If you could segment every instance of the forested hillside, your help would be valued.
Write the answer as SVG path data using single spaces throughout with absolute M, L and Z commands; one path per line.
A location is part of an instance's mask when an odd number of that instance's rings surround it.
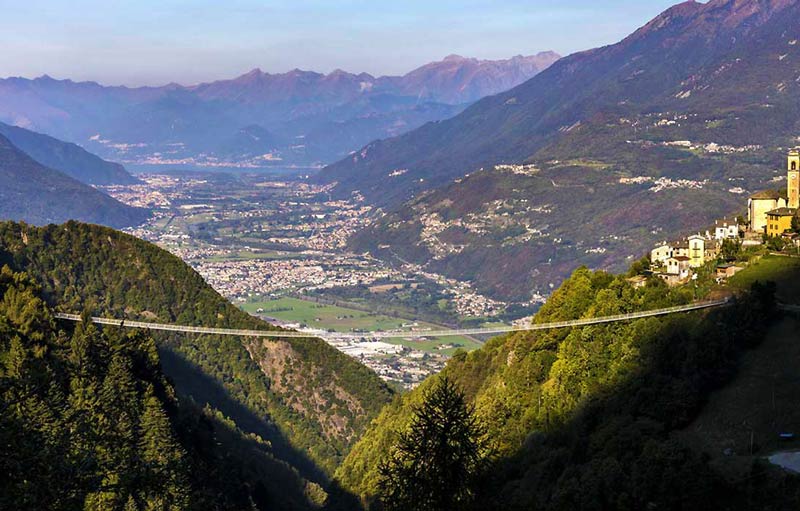
M 391 391 L 372 371 L 318 339 L 297 339 L 282 341 L 242 339 L 221 336 L 157 335 L 157 340 L 166 373 L 175 383 L 177 391 L 202 405 L 207 404 L 232 418 L 243 431 L 258 434 L 270 443 L 273 454 L 297 467 L 305 476 L 322 483 L 391 396 Z M 28 272 L 42 287 L 46 302 L 61 311 L 85 311 L 98 315 L 195 325 L 268 330 L 271 326 L 237 309 L 209 287 L 195 271 L 167 252 L 141 240 L 110 229 L 72 222 L 40 228 L 22 224 L 0 223 L 0 262 L 15 270 Z
M 178 397 L 162 370 L 155 340 L 144 332 L 124 333 L 118 329 L 99 330 L 90 324 L 60 325 L 53 318 L 53 311 L 40 297 L 40 287 L 26 274 L 14 273 L 5 265 L 0 270 L 0 498 L 0 509 L 99 510 L 288 509 L 312 509 L 314 496 L 324 495 L 318 487 L 303 480 L 290 466 L 273 458 L 262 438 L 244 435 L 219 413 Z
M 458 384 L 474 408 L 476 418 L 486 429 L 495 453 L 480 487 L 474 488 L 476 509 L 781 509 L 800 498 L 800 482 L 755 462 L 745 469 L 748 485 L 736 484 L 718 474 L 705 456 L 676 440 L 674 433 L 690 424 L 711 392 L 732 378 L 740 353 L 759 344 L 775 314 L 774 287 L 759 284 L 738 296 L 732 306 L 715 311 L 535 333 L 518 333 L 492 339 L 482 350 L 456 355 L 441 375 L 430 379 L 412 393 L 398 398 L 385 409 L 335 474 L 344 486 L 370 501 L 380 492 L 381 465 L 388 457 L 398 433 L 404 431 L 427 390 L 444 375 Z M 657 279 L 636 290 L 622 277 L 580 268 L 555 292 L 534 320 L 544 322 L 615 314 L 662 307 L 691 301 L 691 289 L 669 289 Z

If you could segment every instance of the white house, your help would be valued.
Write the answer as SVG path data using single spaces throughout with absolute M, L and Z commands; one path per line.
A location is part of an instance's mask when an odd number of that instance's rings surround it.
M 672 246 L 668 243 L 664 243 L 651 251 L 651 256 L 650 258 L 652 263 L 660 264 L 664 264 L 667 260 L 673 256 L 673 250 Z
M 724 219 L 715 221 L 714 239 L 721 242 L 726 239 L 738 239 L 739 235 L 739 226 L 737 221 Z
M 688 278 L 691 274 L 690 258 L 685 256 L 677 256 L 667 259 L 667 273 L 670 275 L 674 275 L 682 280 Z

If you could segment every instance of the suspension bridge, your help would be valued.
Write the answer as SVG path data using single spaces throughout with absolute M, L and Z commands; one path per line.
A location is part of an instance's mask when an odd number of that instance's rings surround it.
M 413 336 L 418 337 L 443 337 L 485 335 L 493 335 L 516 332 L 536 331 L 587 326 L 681 313 L 726 306 L 732 303 L 728 297 L 723 299 L 695 302 L 690 304 L 658 309 L 598 317 L 527 325 L 522 327 L 504 326 L 495 327 L 441 330 L 381 331 L 363 332 L 330 332 L 322 330 L 305 330 L 301 331 L 279 330 L 250 330 L 191 326 L 137 321 L 124 319 L 92 317 L 91 321 L 96 324 L 130 328 L 189 333 L 249 337 L 284 338 L 301 338 L 318 337 L 335 340 L 383 339 Z M 56 312 L 55 319 L 77 322 L 82 321 L 81 315 Z

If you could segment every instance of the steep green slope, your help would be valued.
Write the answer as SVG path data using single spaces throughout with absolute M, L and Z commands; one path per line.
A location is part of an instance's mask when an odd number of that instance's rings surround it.
M 391 396 L 391 391 L 372 371 L 318 339 L 282 341 L 243 339 L 221 336 L 175 335 L 157 335 L 167 375 L 175 381 L 178 392 L 192 397 L 199 404 L 207 403 L 231 417 L 242 430 L 258 434 L 271 443 L 275 455 L 293 464 L 306 475 L 324 483 L 326 473 L 331 473 L 356 439 Z M 72 222 L 41 228 L 11 223 L 0 224 L 0 262 L 7 262 L 13 269 L 27 271 L 42 285 L 47 302 L 62 311 L 88 311 L 93 314 L 182 324 L 267 330 L 273 327 L 235 308 L 206 284 L 200 276 L 176 257 L 148 243 L 110 229 Z
M 162 372 L 154 339 L 142 332 L 124 334 L 117 329 L 99 330 L 92 325 L 58 325 L 51 310 L 39 296 L 40 290 L 26 274 L 15 274 L 6 266 L 0 269 L 0 468 L 0 509 L 85 509 L 89 510 L 186 509 L 312 509 L 306 495 L 313 486 L 305 482 L 287 465 L 271 457 L 262 439 L 243 436 L 219 415 L 177 398 L 174 389 Z
M 75 144 L 64 142 L 52 137 L 0 122 L 0 135 L 4 136 L 13 144 L 42 165 L 59 171 L 81 182 L 92 185 L 133 184 L 139 181 L 128 173 L 122 165 L 104 160 Z
M 37 162 L 0 135 L 0 219 L 22 221 L 38 224 L 61 222 L 72 219 L 118 227 L 135 225 L 144 221 L 148 215 L 146 210 L 131 207 L 123 204 L 103 193 L 62 173 L 44 166 Z
M 795 479 L 781 495 L 769 496 L 770 475 L 747 488 L 730 483 L 714 472 L 707 459 L 672 437 L 672 432 L 687 426 L 700 410 L 710 391 L 732 378 L 740 352 L 760 343 L 774 313 L 773 289 L 758 285 L 751 293 L 743 293 L 731 307 L 715 311 L 539 333 L 519 333 L 493 339 L 483 349 L 454 357 L 443 373 L 459 383 L 488 431 L 498 453 L 484 487 L 477 488 L 479 509 L 702 509 L 717 500 L 724 501 L 723 509 L 742 509 L 764 497 L 763 502 L 780 506 L 800 498 L 800 486 Z M 669 290 L 656 280 L 635 291 L 623 278 L 579 269 L 556 291 L 534 320 L 538 322 L 597 316 L 661 307 L 690 300 L 690 290 Z M 377 492 L 379 462 L 394 441 L 394 433 L 406 426 L 412 406 L 434 378 L 417 390 L 396 400 L 384 410 L 335 474 L 345 487 L 369 499 Z

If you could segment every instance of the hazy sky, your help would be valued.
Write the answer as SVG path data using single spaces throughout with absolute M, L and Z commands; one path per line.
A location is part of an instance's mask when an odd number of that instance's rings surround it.
M 49 75 L 60 78 L 94 80 L 107 84 L 161 84 L 173 81 L 185 84 L 235 76 L 256 67 L 268 72 L 282 72 L 295 68 L 328 72 L 335 69 L 376 74 L 399 74 L 452 53 L 494 59 L 552 49 L 563 54 L 616 42 L 678 0 L 286 0 L 0 0 L 0 77 Z

